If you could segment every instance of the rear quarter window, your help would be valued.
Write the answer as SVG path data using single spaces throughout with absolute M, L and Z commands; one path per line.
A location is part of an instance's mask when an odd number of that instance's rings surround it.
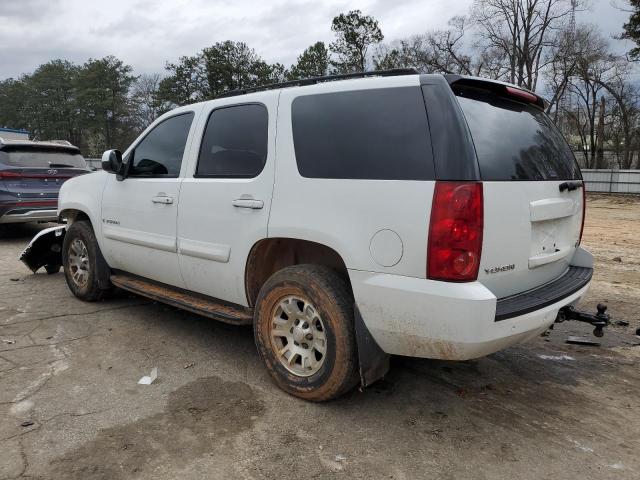
M 427 116 L 421 90 L 417 87 L 362 90 L 303 96 L 296 98 L 292 104 L 292 124 L 295 152 L 298 169 L 301 175 L 308 178 L 400 180 L 430 180 L 434 178 L 434 171 Z
M 469 87 L 454 88 L 454 92 L 463 111 L 472 136 L 478 160 L 481 178 L 488 181 L 521 180 L 568 180 L 581 179 L 581 175 L 575 158 L 569 146 L 549 117 L 541 110 L 535 106 L 514 101 L 487 90 Z

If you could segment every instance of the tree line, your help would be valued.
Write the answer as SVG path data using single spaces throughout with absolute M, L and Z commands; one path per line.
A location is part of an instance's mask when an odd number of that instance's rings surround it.
M 87 156 L 96 156 L 108 148 L 124 148 L 161 113 L 177 106 L 214 98 L 227 91 L 323 75 L 395 68 L 413 68 L 421 72 L 473 75 L 509 82 L 543 95 L 548 101 L 546 109 L 573 147 L 582 166 L 589 168 L 640 168 L 640 93 L 632 75 L 635 61 L 640 60 L 640 0 L 631 0 L 616 6 L 629 12 L 629 21 L 621 26 L 619 38 L 630 39 L 636 46 L 624 56 L 614 53 L 611 43 L 595 25 L 576 23 L 576 13 L 588 8 L 588 0 L 474 0 L 467 15 L 451 18 L 446 28 L 386 42 L 378 20 L 357 10 L 339 14 L 329 25 L 335 38 L 329 44 L 319 41 L 304 50 L 292 66 L 267 62 L 246 43 L 227 40 L 213 44 L 192 55 L 167 62 L 164 74 L 135 75 L 132 68 L 113 56 L 89 60 L 81 65 L 63 60 L 54 60 L 39 66 L 33 73 L 0 81 L 0 125 L 29 130 L 36 139 L 66 139 L 79 146 Z

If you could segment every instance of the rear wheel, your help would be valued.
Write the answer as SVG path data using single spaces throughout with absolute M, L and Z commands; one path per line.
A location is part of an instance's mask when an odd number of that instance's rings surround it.
M 106 267 L 90 224 L 86 221 L 76 221 L 69 227 L 64 238 L 62 252 L 64 272 L 67 284 L 74 295 L 83 300 L 92 302 L 102 299 L 108 289 L 101 288 L 99 280 L 109 273 L 104 271 Z
M 259 352 L 271 376 L 282 389 L 295 396 L 312 401 L 324 401 L 332 399 L 351 389 L 358 382 L 357 367 L 357 356 L 353 318 L 353 300 L 349 288 L 343 279 L 327 267 L 311 265 L 298 265 L 283 269 L 272 276 L 261 289 L 256 305 L 254 324 L 254 333 Z

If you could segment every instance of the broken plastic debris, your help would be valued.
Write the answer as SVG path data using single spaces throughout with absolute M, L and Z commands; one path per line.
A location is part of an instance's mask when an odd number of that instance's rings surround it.
M 138 382 L 138 384 L 145 385 L 149 385 L 153 383 L 157 378 L 158 371 L 157 367 L 154 367 L 151 371 L 149 376 L 143 376 Z
M 599 346 L 602 345 L 598 342 L 591 339 L 587 337 L 571 336 L 569 336 L 566 341 L 566 343 L 571 344 L 583 345 L 592 346 Z
M 546 360 L 553 360 L 557 361 L 566 360 L 573 361 L 576 359 L 572 357 L 567 355 L 539 355 L 539 358 Z

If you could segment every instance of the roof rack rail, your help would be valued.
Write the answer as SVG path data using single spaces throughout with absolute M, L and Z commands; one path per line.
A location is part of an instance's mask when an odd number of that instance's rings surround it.
M 242 89 L 238 89 L 225 92 L 215 98 L 223 98 L 242 95 L 250 93 L 299 86 L 303 86 L 332 81 L 356 78 L 360 78 L 380 76 L 389 76 L 414 75 L 420 73 L 412 68 L 395 68 L 397 69 L 380 70 L 364 72 L 359 72 L 335 75 L 322 76 L 289 81 L 280 83 L 276 83 Z

